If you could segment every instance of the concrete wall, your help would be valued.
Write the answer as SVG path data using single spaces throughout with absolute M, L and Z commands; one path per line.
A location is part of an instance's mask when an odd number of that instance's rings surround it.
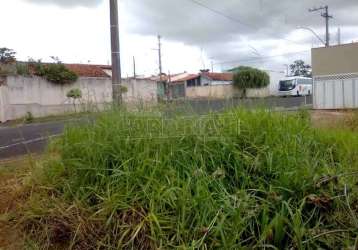
M 154 81 L 147 79 L 124 79 L 123 81 L 122 79 L 122 84 L 128 89 L 127 93 L 123 94 L 123 101 L 129 104 L 133 104 L 146 103 L 153 104 L 157 103 L 158 99 L 158 86 L 156 81 Z
M 327 47 L 329 48 L 318 48 L 312 49 L 312 67 L 314 76 L 327 76 L 332 75 L 343 74 L 358 73 L 358 43 L 349 44 Z
M 112 87 L 110 78 L 80 78 L 76 83 L 61 85 L 48 82 L 42 78 L 38 77 L 7 76 L 5 82 L 0 89 L 0 122 L 22 118 L 28 113 L 26 112 L 31 112 L 34 117 L 39 117 L 51 115 L 62 114 L 68 112 L 73 112 L 75 108 L 72 99 L 65 97 L 69 90 L 78 88 L 81 89 L 83 95 L 82 99 L 78 101 L 76 109 L 86 110 L 91 109 L 103 109 L 106 105 L 112 101 Z
M 241 97 L 241 91 L 236 88 L 232 85 L 228 85 L 223 85 L 204 86 L 192 87 L 188 87 L 186 90 L 186 97 L 190 99 L 200 98 L 221 99 L 225 99 L 237 97 Z M 252 98 L 259 98 L 268 97 L 270 94 L 270 89 L 268 86 L 267 88 L 259 89 L 247 89 L 247 97 Z

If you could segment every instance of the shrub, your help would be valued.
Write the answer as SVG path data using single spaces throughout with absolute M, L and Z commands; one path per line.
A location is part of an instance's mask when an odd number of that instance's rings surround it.
M 262 88 L 267 87 L 270 83 L 270 79 L 269 75 L 265 72 L 258 69 L 250 68 L 243 69 L 234 73 L 233 82 L 236 87 L 243 90 L 243 94 L 245 98 L 246 96 L 246 89 L 251 88 Z
M 75 112 L 77 112 L 76 107 L 76 100 L 81 99 L 82 97 L 82 91 L 79 89 L 71 89 L 66 95 L 67 97 L 72 99 L 73 101 L 74 108 Z
M 34 117 L 32 113 L 31 112 L 27 112 L 25 118 L 24 117 L 24 122 L 30 124 L 28 123 L 33 123 L 34 121 Z
M 128 88 L 125 86 L 121 85 L 120 89 L 121 87 L 120 91 L 123 95 L 124 94 L 128 93 Z
M 28 63 L 28 65 L 32 74 L 45 78 L 47 81 L 58 84 L 68 84 L 77 81 L 78 77 L 78 75 L 74 72 L 70 70 L 63 64 L 61 62 L 49 64 L 42 63 L 41 60 L 36 61 L 32 59 L 30 59 Z
M 29 64 L 23 63 L 17 63 L 16 66 L 16 70 L 18 75 L 24 76 L 28 76 L 30 75 L 30 71 L 28 65 Z
M 53 64 L 38 64 L 36 68 L 35 69 L 35 74 L 39 76 L 43 77 L 50 82 L 58 84 L 66 84 L 75 82 L 78 78 L 77 74 L 70 70 L 66 68 L 64 64 L 60 63 L 55 63 Z
M 65 95 L 69 98 L 78 99 L 82 98 L 82 91 L 79 89 L 72 89 Z

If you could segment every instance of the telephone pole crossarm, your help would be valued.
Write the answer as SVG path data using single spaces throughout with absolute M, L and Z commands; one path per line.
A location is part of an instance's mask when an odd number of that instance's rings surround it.
M 331 15 L 329 15 L 329 8 L 327 4 L 326 6 L 322 6 L 317 8 L 313 8 L 309 9 L 309 12 L 314 12 L 322 10 L 325 11 L 321 13 L 321 15 L 324 19 L 325 17 L 326 25 L 326 39 L 325 46 L 328 47 L 330 46 L 330 41 L 329 24 L 329 20 L 333 18 L 333 16 Z

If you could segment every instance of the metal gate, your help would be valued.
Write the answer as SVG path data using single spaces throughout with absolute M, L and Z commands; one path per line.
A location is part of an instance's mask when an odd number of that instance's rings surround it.
M 324 76 L 314 77 L 313 104 L 314 109 L 349 109 L 358 108 L 358 74 L 345 74 L 343 75 Z

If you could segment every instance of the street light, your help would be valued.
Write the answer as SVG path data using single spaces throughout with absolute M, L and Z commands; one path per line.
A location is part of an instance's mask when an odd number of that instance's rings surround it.
M 326 46 L 326 42 L 324 41 L 323 40 L 314 30 L 308 27 L 306 27 L 298 26 L 297 29 L 302 29 L 310 31 L 322 44 Z

